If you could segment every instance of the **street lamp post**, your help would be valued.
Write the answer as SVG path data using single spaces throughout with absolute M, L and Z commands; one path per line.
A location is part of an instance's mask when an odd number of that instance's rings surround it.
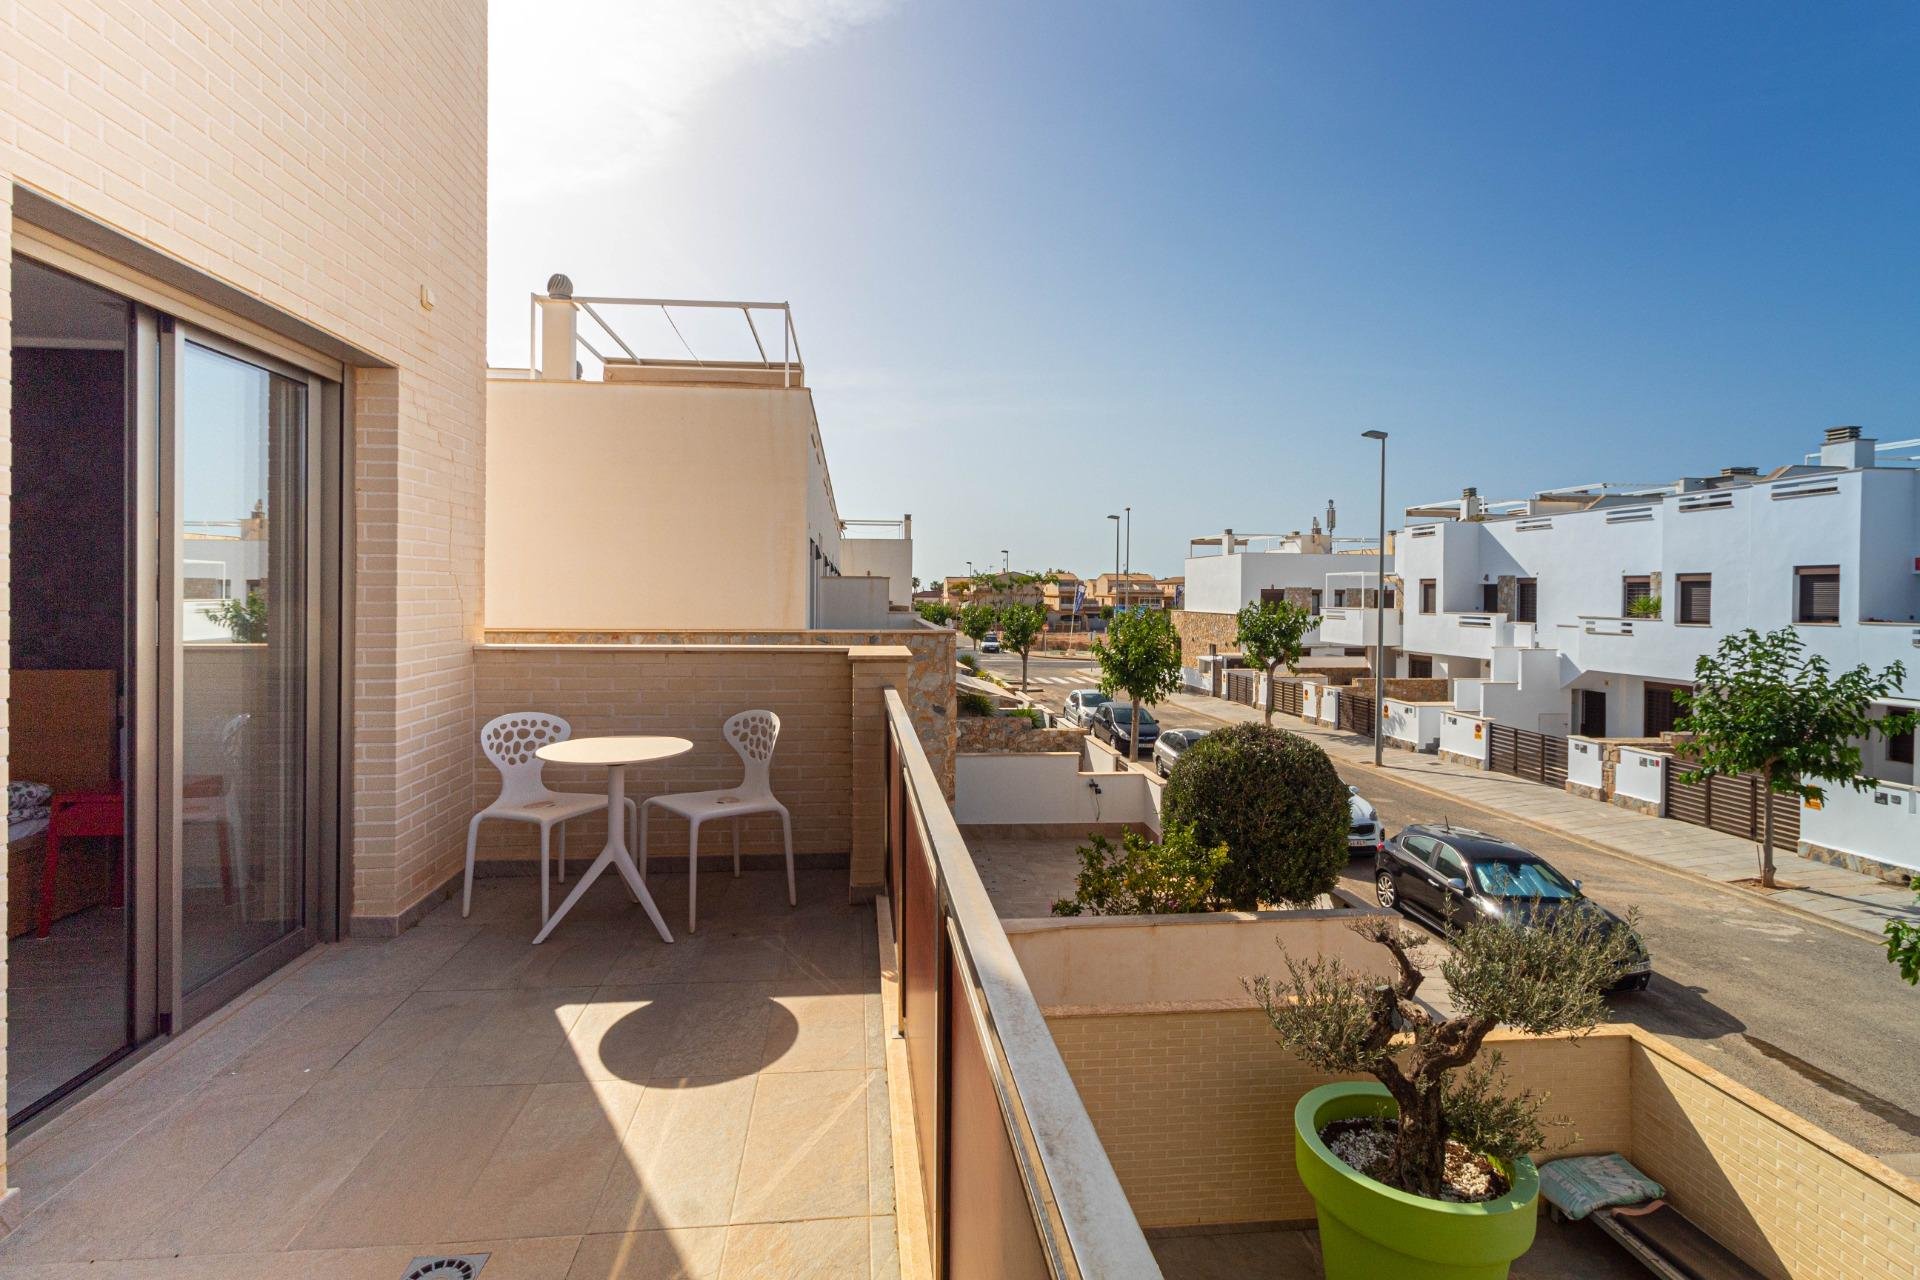
M 1376 556 L 1376 634 L 1373 687 L 1374 721 L 1372 728 L 1374 743 L 1374 763 L 1377 769 L 1383 765 L 1383 743 L 1380 729 L 1383 691 L 1383 672 L 1385 656 L 1384 633 L 1384 569 L 1385 549 L 1384 536 L 1385 514 L 1386 445 L 1388 433 L 1379 429 L 1362 432 L 1363 438 L 1377 440 L 1380 445 L 1378 522 Z
M 1009 572 L 1009 553 L 1007 549 L 1002 549 L 1003 565 L 1003 576 Z
M 1108 514 L 1106 518 L 1115 522 L 1116 555 L 1115 564 L 1116 592 L 1118 588 L 1118 578 L 1121 571 L 1121 521 L 1122 517 L 1118 514 Z
M 1126 517 L 1125 525 L 1126 529 L 1125 573 L 1130 575 L 1131 569 L 1131 507 L 1127 505 L 1124 509 Z

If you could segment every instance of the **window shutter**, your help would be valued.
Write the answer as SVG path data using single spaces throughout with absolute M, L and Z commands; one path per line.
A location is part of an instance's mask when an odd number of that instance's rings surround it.
M 1820 571 L 1816 572 L 1803 571 L 1798 575 L 1799 597 L 1799 620 L 1807 622 L 1833 622 L 1839 619 L 1839 576 L 1837 572 Z
M 1711 619 L 1711 580 L 1707 576 L 1680 580 L 1680 622 L 1706 625 Z
M 1624 611 L 1630 611 L 1634 602 L 1651 598 L 1651 581 L 1646 577 L 1625 578 L 1623 601 Z
M 1515 621 L 1530 623 L 1537 621 L 1537 607 L 1538 585 L 1536 579 L 1522 579 L 1517 584 L 1517 593 Z

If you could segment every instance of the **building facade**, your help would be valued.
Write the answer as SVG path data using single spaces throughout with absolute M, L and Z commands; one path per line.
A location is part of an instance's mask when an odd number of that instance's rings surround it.
M 1836 667 L 1904 665 L 1905 686 L 1886 709 L 1920 705 L 1920 469 L 1891 463 L 1853 427 L 1833 430 L 1810 461 L 1761 474 L 1743 468 L 1646 491 L 1555 491 L 1491 512 L 1470 492 L 1460 503 L 1413 509 L 1399 542 L 1404 652 L 1451 680 L 1454 711 L 1532 732 L 1611 738 L 1654 738 L 1673 729 L 1681 711 L 1675 695 L 1690 687 L 1696 662 L 1732 633 L 1794 626 L 1810 650 Z M 1834 795 L 1816 826 L 1856 803 L 1913 812 L 1913 743 L 1907 736 L 1864 744 L 1867 773 L 1890 784 L 1887 797 Z M 1880 849 L 1890 862 L 1920 866 L 1920 853 Z
M 98 961 L 97 1007 L 67 1057 L 33 1062 L 21 1046 L 52 1044 L 67 1028 L 21 1022 L 48 1013 L 14 984 L 8 1112 L 17 1120 L 162 1029 L 184 1027 L 303 945 L 356 930 L 389 931 L 448 877 L 469 810 L 474 646 L 481 625 L 486 193 L 486 22 L 479 6 L 439 2 L 390 10 L 373 40 L 361 5 L 260 5 L 242 22 L 223 4 L 144 6 L 51 0 L 0 10 L 0 445 L 17 464 L 11 518 L 31 566 L 6 578 L 12 623 L 35 618 L 34 594 L 80 544 L 103 548 L 65 579 L 77 625 L 10 669 L 10 778 L 97 795 L 95 819 L 122 830 L 128 903 Z M 92 854 L 52 878 L 49 933 L 98 893 L 75 877 L 104 874 Z M 47 738 L 78 713 L 101 727 L 79 766 Z M 13 910 L 31 904 L 40 858 L 10 839 Z M 215 578 L 242 611 L 224 626 L 204 624 Z M 100 501 L 76 508 L 71 497 L 97 481 Z M 97 529 L 77 528 L 75 510 L 95 512 Z

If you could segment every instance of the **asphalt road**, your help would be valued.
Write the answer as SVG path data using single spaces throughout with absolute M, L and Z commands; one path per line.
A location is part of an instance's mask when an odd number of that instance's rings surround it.
M 1390 829 L 1442 819 L 1511 839 L 1545 856 L 1600 902 L 1623 914 L 1637 908 L 1641 933 L 1652 953 L 1657 974 L 1648 992 L 1615 1000 L 1615 1016 L 1683 1044 L 1707 1063 L 1801 1116 L 1913 1175 L 1920 1172 L 1920 992 L 1901 982 L 1877 941 L 1845 933 L 1574 841 L 1544 829 L 1375 774 L 1370 764 L 1341 766 L 1340 773 L 1380 810 Z M 1037 683 L 1088 668 L 1086 660 L 1034 657 L 1035 698 L 1056 711 L 1074 683 Z M 1217 727 L 1223 722 L 1168 706 L 1155 713 L 1165 727 Z M 1348 885 L 1371 895 L 1371 864 L 1357 861 L 1348 868 Z M 988 667 L 1017 683 L 1020 659 L 988 656 Z

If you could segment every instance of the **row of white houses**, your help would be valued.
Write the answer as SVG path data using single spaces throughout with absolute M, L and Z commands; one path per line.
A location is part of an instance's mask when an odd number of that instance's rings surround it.
M 1796 627 L 1809 649 L 1840 667 L 1904 665 L 1904 687 L 1880 712 L 1920 706 L 1920 467 L 1920 440 L 1881 445 L 1841 426 L 1802 462 L 1763 473 L 1744 467 L 1655 487 L 1598 485 L 1542 492 L 1522 501 L 1489 504 L 1471 489 L 1455 500 L 1409 508 L 1392 548 L 1384 626 L 1390 675 L 1447 679 L 1446 701 L 1420 704 L 1389 698 L 1377 712 L 1389 740 L 1492 764 L 1494 727 L 1546 736 L 1550 753 L 1566 752 L 1566 782 L 1622 804 L 1660 811 L 1662 767 L 1657 753 L 1634 746 L 1674 728 L 1677 691 L 1690 687 L 1696 661 L 1732 632 Z M 1866 770 L 1881 784 L 1866 792 L 1837 791 L 1799 816 L 1802 853 L 1891 876 L 1920 871 L 1920 798 L 1912 733 L 1865 745 Z M 1327 568 L 1311 598 L 1322 617 L 1314 642 L 1359 652 L 1376 642 L 1371 558 L 1299 556 L 1299 572 Z M 1211 566 L 1188 561 L 1189 608 L 1197 605 L 1193 584 Z M 1223 595 L 1220 612 L 1239 607 Z

